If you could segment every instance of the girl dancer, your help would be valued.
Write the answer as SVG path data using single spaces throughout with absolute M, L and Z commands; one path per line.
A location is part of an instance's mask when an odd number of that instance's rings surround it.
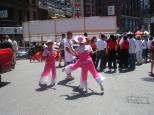
M 48 46 L 44 49 L 43 56 L 45 59 L 45 64 L 44 69 L 41 76 L 39 83 L 40 87 L 47 86 L 48 76 L 49 78 L 50 71 L 52 71 L 52 73 L 51 86 L 54 86 L 56 81 L 56 68 L 55 64 L 54 51 L 53 46 L 53 42 L 54 41 L 48 40 L 46 44 Z
M 86 92 L 88 91 L 87 84 L 87 75 L 89 70 L 93 76 L 93 77 L 100 86 L 101 90 L 101 91 L 105 91 L 104 90 L 102 83 L 102 81 L 106 78 L 104 77 L 99 73 L 96 70 L 91 57 L 90 54 L 92 51 L 92 47 L 91 49 L 90 45 L 86 45 L 86 43 L 85 45 L 86 41 L 85 37 L 79 36 L 77 37 L 74 38 L 74 39 L 78 44 L 79 42 L 79 46 L 80 47 L 76 48 L 76 53 L 78 54 L 76 54 L 78 57 L 78 61 L 77 59 L 76 63 L 68 65 L 69 66 L 66 66 L 64 70 L 65 70 L 66 74 L 68 74 L 75 70 L 76 69 L 80 67 L 81 69 L 81 75 L 80 84 L 79 88 Z

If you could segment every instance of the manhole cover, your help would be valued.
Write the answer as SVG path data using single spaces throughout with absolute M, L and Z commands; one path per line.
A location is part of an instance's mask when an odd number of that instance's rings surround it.
M 149 104 L 149 99 L 147 97 L 133 96 L 127 96 L 127 101 L 128 103 L 137 104 Z

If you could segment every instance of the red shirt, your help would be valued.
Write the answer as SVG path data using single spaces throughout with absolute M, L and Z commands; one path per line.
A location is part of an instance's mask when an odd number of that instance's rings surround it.
M 96 49 L 97 48 L 95 43 L 92 43 L 91 46 L 94 52 Z
M 126 40 L 125 39 L 121 45 L 121 49 L 128 49 L 129 47 L 129 42 Z
M 117 45 L 117 42 L 109 39 L 107 42 L 108 49 L 113 50 L 111 49 L 116 49 Z

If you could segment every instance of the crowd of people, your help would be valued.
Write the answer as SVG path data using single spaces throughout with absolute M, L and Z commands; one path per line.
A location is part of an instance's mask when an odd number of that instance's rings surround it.
M 58 45 L 59 50 L 55 49 L 54 45 L 55 41 L 49 40 L 42 46 L 44 47 L 39 48 L 41 53 L 41 58 L 45 60 L 45 65 L 39 83 L 40 87 L 46 87 L 50 74 L 50 70 L 52 74 L 51 86 L 54 86 L 56 83 L 56 67 L 55 62 L 58 61 L 60 67 L 65 67 L 61 70 L 66 73 L 66 80 L 70 81 L 74 79 L 72 76 L 72 72 L 78 68 L 81 68 L 81 73 L 80 84 L 79 88 L 83 91 L 87 92 L 88 88 L 87 87 L 87 74 L 89 70 L 93 77 L 99 85 L 102 92 L 104 89 L 102 83 L 105 78 L 102 76 L 101 72 L 106 72 L 107 69 L 111 73 L 118 71 L 116 70 L 123 71 L 134 71 L 137 65 L 141 65 L 145 63 L 151 62 L 151 67 L 150 72 L 151 76 L 154 76 L 153 70 L 154 66 L 154 42 L 153 37 L 148 34 L 135 34 L 131 32 L 120 34 L 115 34 L 117 35 L 112 34 L 107 37 L 105 34 L 100 34 L 98 38 L 94 36 L 90 38 L 87 33 L 77 36 L 73 37 L 72 31 L 68 31 L 65 35 L 65 33 L 62 34 L 61 39 Z M 1 42 L 2 43 L 13 49 L 14 56 L 13 60 L 16 64 L 16 57 L 18 50 L 18 46 L 13 36 L 11 40 L 7 34 Z M 30 63 L 34 53 L 34 49 L 32 46 L 31 54 Z M 55 58 L 55 54 L 58 55 L 58 60 Z M 62 61 L 65 64 L 62 66 Z
M 151 62 L 152 60 L 152 45 L 153 37 L 148 34 L 139 35 L 135 35 L 131 32 L 126 33 L 121 35 L 119 34 L 113 35 L 113 34 L 108 37 L 104 34 L 100 34 L 99 38 L 96 38 L 96 36 L 89 38 L 85 32 L 84 36 L 86 37 L 86 44 L 91 46 L 93 53 L 91 53 L 91 57 L 95 66 L 95 67 L 98 71 L 102 72 L 107 68 L 108 68 L 110 72 L 116 72 L 117 68 L 119 68 L 119 70 L 131 70 L 129 71 L 135 70 L 135 66 L 138 65 L 140 65 L 144 63 Z M 73 50 L 73 44 L 76 44 L 72 38 L 72 32 L 71 34 L 71 38 L 68 32 L 66 39 L 64 36 L 62 39 L 60 43 L 61 45 L 60 49 L 62 52 L 62 56 L 64 59 L 65 65 L 67 65 L 70 63 L 74 62 L 74 59 L 77 59 L 70 56 L 70 55 L 74 55 L 68 50 Z M 67 39 L 71 39 L 69 44 L 65 41 L 67 41 Z M 72 43 L 72 47 L 70 48 L 68 48 L 69 45 L 70 47 Z M 66 49 L 63 47 L 68 47 Z M 61 59 L 60 61 L 60 66 L 61 64 Z M 150 72 L 153 74 L 153 71 Z
M 64 61 L 64 68 L 61 70 L 66 73 L 66 80 L 73 80 L 72 73 L 75 69 L 80 68 L 81 68 L 81 75 L 80 84 L 79 88 L 87 92 L 87 72 L 90 71 L 90 72 L 96 81 L 100 86 L 101 90 L 104 91 L 102 83 L 105 77 L 103 77 L 100 73 L 100 72 L 104 72 L 108 68 L 109 73 L 110 72 L 116 72 L 117 70 L 122 71 L 134 71 L 136 67 L 136 65 L 141 65 L 144 63 L 151 62 L 151 69 L 150 74 L 153 75 L 154 59 L 154 44 L 153 37 L 148 34 L 136 35 L 131 32 L 129 32 L 122 34 L 118 34 L 114 35 L 112 34 L 108 37 L 104 34 L 100 34 L 99 38 L 98 39 L 95 35 L 91 38 L 89 38 L 87 32 L 82 35 L 73 37 L 72 32 L 68 31 L 66 34 L 62 34 L 62 38 L 59 45 L 59 48 L 61 52 L 61 56 L 59 60 L 59 66 L 62 66 L 61 62 Z M 56 81 L 56 71 L 55 66 L 54 51 L 53 44 L 55 43 L 52 41 L 47 41 L 46 46 L 47 44 L 47 50 L 44 50 L 43 55 L 45 58 L 46 56 L 46 62 L 43 73 L 42 73 L 39 84 L 42 87 L 48 81 L 49 71 L 52 70 L 52 77 L 51 86 L 55 85 Z M 48 66 L 51 64 L 53 66 Z

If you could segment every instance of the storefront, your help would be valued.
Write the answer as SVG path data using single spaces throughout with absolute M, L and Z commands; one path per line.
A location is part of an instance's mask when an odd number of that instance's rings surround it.
M 19 45 L 22 46 L 23 44 L 23 37 L 22 34 L 23 34 L 22 30 L 23 32 L 22 27 L 0 27 L 0 36 L 7 35 L 11 36 L 10 37 L 14 36 Z

